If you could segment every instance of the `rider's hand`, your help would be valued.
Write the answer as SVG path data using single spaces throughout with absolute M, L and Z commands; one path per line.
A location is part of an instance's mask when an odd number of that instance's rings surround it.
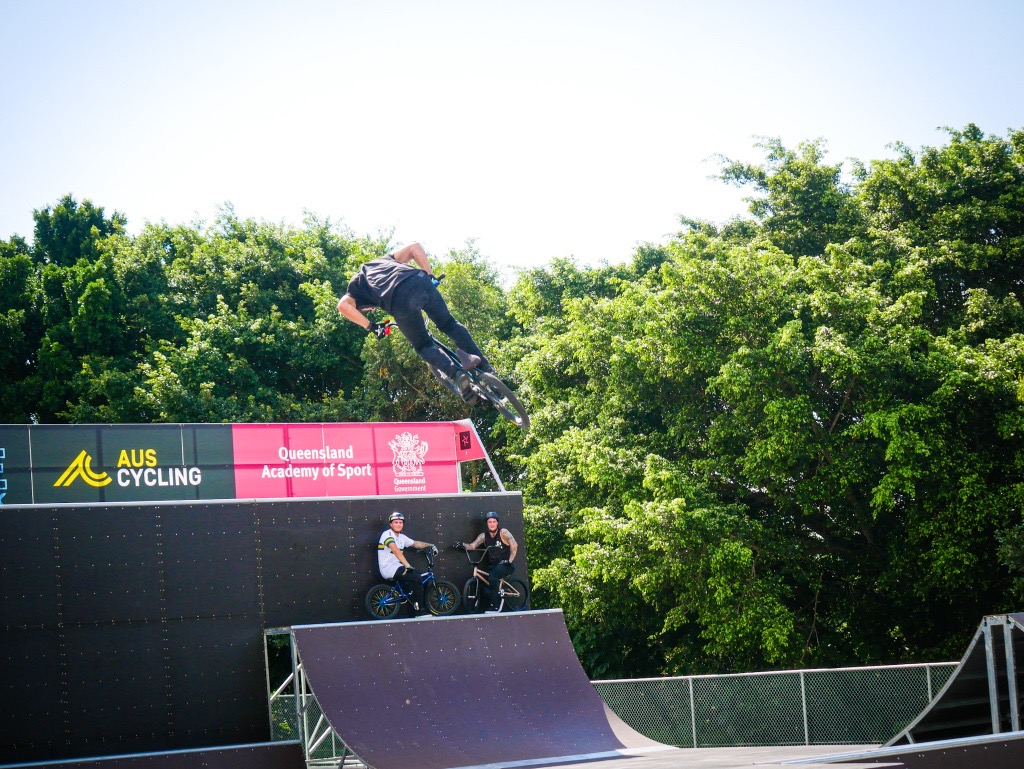
M 452 547 L 457 550 L 466 550 L 466 545 L 462 542 L 456 542 Z
M 445 274 L 435 275 L 431 274 L 429 277 L 433 286 L 435 287 L 439 286 L 440 282 L 445 278 Z
M 389 328 L 388 324 L 371 321 L 366 328 L 368 334 L 374 335 L 378 338 L 383 338 L 389 334 Z
M 439 552 L 437 546 L 432 544 L 427 548 L 430 551 L 431 555 L 437 556 L 438 552 Z

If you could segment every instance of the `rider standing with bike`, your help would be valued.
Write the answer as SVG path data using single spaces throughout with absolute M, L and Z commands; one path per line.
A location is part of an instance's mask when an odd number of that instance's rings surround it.
M 377 549 L 379 571 L 384 578 L 389 580 L 394 579 L 400 582 L 406 591 L 414 596 L 414 612 L 416 616 L 426 616 L 428 612 L 425 601 L 422 575 L 411 567 L 403 551 L 410 547 L 418 550 L 431 548 L 436 551 L 436 546 L 427 542 L 416 541 L 404 534 L 404 514 L 396 511 L 389 516 L 389 527 L 380 536 Z
M 486 529 L 470 543 L 457 543 L 455 547 L 462 549 L 477 549 L 482 546 L 487 550 L 483 565 L 487 572 L 489 585 L 481 582 L 481 594 L 488 611 L 499 611 L 499 598 L 497 591 L 499 581 L 513 573 L 515 568 L 512 562 L 515 558 L 518 548 L 517 542 L 509 530 L 500 526 L 500 519 L 496 512 L 491 511 L 486 514 L 485 523 Z
M 419 356 L 457 383 L 464 398 L 470 403 L 476 400 L 466 372 L 458 369 L 434 344 L 427 330 L 423 317 L 424 312 L 456 345 L 459 359 L 466 370 L 479 367 L 490 372 L 490 366 L 467 329 L 453 317 L 437 287 L 441 279 L 433 275 L 425 251 L 419 243 L 414 243 L 385 256 L 365 263 L 348 284 L 347 291 L 338 304 L 338 310 L 348 320 L 362 327 L 379 338 L 387 334 L 387 324 L 370 321 L 364 314 L 365 310 L 379 308 L 389 313 Z

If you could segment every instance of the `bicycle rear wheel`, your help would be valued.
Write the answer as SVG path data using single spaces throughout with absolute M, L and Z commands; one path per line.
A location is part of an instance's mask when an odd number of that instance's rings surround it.
M 429 611 L 433 614 L 439 616 L 447 616 L 456 612 L 460 605 L 460 593 L 455 585 L 445 580 L 435 580 L 433 584 L 427 589 L 425 598 Z
M 524 582 L 517 579 L 501 581 L 508 587 L 504 587 L 503 608 L 512 611 L 521 611 L 528 607 L 529 599 L 529 590 Z
M 401 600 L 400 596 L 392 586 L 385 584 L 379 584 L 370 589 L 365 598 L 365 606 L 371 617 L 375 619 L 388 619 L 393 617 L 398 613 Z
M 513 392 L 496 376 L 488 372 L 480 371 L 477 375 L 476 389 L 491 402 L 500 414 L 525 431 L 529 426 L 529 417 L 526 410 Z

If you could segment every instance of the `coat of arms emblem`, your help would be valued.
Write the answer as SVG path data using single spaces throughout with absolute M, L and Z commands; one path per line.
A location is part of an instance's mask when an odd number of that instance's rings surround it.
M 397 435 L 388 444 L 393 453 L 392 467 L 396 476 L 401 477 L 418 477 L 423 476 L 423 465 L 425 461 L 424 457 L 428 450 L 428 444 L 409 432 Z

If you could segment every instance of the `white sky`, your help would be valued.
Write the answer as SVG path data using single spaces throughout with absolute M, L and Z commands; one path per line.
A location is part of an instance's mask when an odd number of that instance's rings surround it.
M 778 136 L 788 145 L 822 136 L 833 160 L 890 157 L 887 145 L 898 140 L 915 147 L 945 143 L 940 127 L 976 123 L 989 134 L 1024 127 L 1024 2 L 1017 0 L 730 1 L 506 2 L 287 0 L 0 0 L 0 239 L 32 233 L 32 212 L 68 194 L 125 214 L 134 233 L 147 221 L 212 221 L 220 203 L 231 202 L 240 216 L 301 225 L 304 209 L 341 222 L 358 235 L 394 230 L 397 243 L 419 240 L 434 254 L 475 239 L 482 253 L 506 268 L 540 266 L 557 256 L 575 256 L 583 265 L 626 260 L 639 242 L 664 242 L 683 215 L 721 221 L 744 212 L 743 193 L 712 179 L 715 153 L 757 162 L 756 136 Z

